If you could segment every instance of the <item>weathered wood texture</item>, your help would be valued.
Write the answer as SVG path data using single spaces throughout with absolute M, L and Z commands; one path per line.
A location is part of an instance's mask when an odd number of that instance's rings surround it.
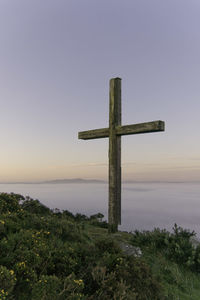
M 116 134 L 119 135 L 139 134 L 161 131 L 164 131 L 164 122 L 159 120 L 159 121 L 148 122 L 144 123 L 135 124 L 122 126 L 118 126 L 116 129 Z
M 117 225 L 121 223 L 121 137 L 116 135 L 116 127 L 121 125 L 121 78 L 110 79 L 110 100 L 109 123 L 109 181 L 109 205 L 108 216 L 109 224 L 112 227 L 117 229 Z
M 159 121 L 154 121 L 150 122 L 135 124 L 120 126 L 118 125 L 116 128 L 116 134 L 119 135 L 139 134 L 154 132 L 163 131 L 165 130 L 163 121 L 157 120 Z M 104 138 L 109 137 L 109 128 L 101 128 L 103 129 L 98 129 L 86 131 L 79 132 L 78 134 L 78 138 L 86 140 L 89 139 Z
M 83 131 L 78 133 L 78 138 L 81 139 L 87 140 L 90 139 L 102 138 L 109 137 L 109 128 L 104 128 L 100 129 L 96 129 L 87 131 Z
M 109 231 L 114 233 L 118 228 L 118 224 L 121 224 L 121 135 L 138 134 L 147 133 L 161 131 L 165 131 L 165 123 L 161 120 L 144 123 L 121 126 L 121 78 L 115 78 L 110 80 L 110 95 L 109 93 L 110 101 L 109 124 L 109 128 L 104 128 L 80 132 L 78 134 L 78 138 L 86 140 L 89 139 L 104 138 L 109 137 L 109 202 L 108 209 Z

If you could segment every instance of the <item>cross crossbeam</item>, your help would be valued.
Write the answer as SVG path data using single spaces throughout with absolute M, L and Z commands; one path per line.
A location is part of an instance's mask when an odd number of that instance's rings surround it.
M 164 127 L 165 123 L 163 121 L 157 120 L 159 121 L 155 121 L 143 123 L 134 124 L 122 126 L 116 126 L 116 135 L 121 135 L 138 134 L 149 133 L 151 132 L 164 131 Z M 109 137 L 109 128 L 100 128 L 102 129 L 97 129 L 79 132 L 78 134 L 78 138 L 86 140 L 91 139 L 104 138 Z
M 118 224 L 121 224 L 121 136 L 123 135 L 138 134 L 156 132 L 165 130 L 165 123 L 161 120 L 143 123 L 127 125 L 121 126 L 121 78 L 114 78 L 110 80 L 110 101 L 109 124 L 109 128 L 93 129 L 95 130 L 83 131 L 78 133 L 78 138 L 86 140 L 90 139 L 105 138 L 109 137 L 109 202 L 108 213 L 109 231 L 113 232 L 117 231 Z

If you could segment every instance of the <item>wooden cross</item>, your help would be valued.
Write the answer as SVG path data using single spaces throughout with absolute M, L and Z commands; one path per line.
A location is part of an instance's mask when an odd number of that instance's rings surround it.
M 109 137 L 109 197 L 108 214 L 109 232 L 116 232 L 118 229 L 118 224 L 121 224 L 121 135 L 137 134 L 155 132 L 160 131 L 164 131 L 165 122 L 161 121 L 156 121 L 129 125 L 121 126 L 121 78 L 114 78 L 110 80 L 110 94 L 109 96 L 110 100 L 109 123 L 109 128 L 104 128 L 86 131 L 78 132 L 78 138 L 86 140 L 89 139 L 104 138 Z

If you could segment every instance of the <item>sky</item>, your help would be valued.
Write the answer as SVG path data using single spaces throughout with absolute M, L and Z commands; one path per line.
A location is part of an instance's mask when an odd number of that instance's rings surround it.
M 187 181 L 200 180 L 200 87 L 199 83 L 200 73 L 200 0 L 195 0 L 100 0 L 0 0 L 0 182 L 61 179 L 63 178 L 108 179 L 108 139 L 78 140 L 78 131 L 107 127 L 109 112 L 109 79 L 116 77 L 122 78 L 122 125 L 159 120 L 165 121 L 166 127 L 165 132 L 126 136 L 122 136 L 122 179 L 127 180 L 140 180 Z

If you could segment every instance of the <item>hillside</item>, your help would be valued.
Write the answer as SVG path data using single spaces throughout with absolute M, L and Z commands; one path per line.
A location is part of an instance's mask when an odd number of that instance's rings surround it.
M 151 232 L 118 232 L 110 235 L 107 230 L 107 223 L 102 221 L 103 215 L 99 214 L 88 217 L 78 214 L 74 215 L 68 211 L 51 210 L 43 205 L 37 200 L 15 194 L 0 193 L 0 300 L 12 299 L 17 300 L 37 299 L 50 300 L 61 299 L 78 300 L 106 299 L 125 300 L 154 300 L 175 299 L 188 300 L 200 299 L 200 245 L 193 246 L 191 239 L 195 234 L 175 225 L 172 233 L 157 229 Z

